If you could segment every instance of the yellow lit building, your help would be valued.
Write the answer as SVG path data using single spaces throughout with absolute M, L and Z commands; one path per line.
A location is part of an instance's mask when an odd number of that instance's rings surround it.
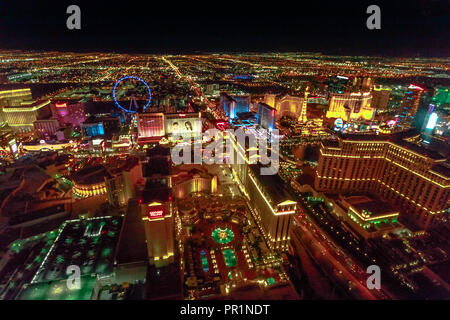
M 370 120 L 374 117 L 375 109 L 371 107 L 372 96 L 370 92 L 347 92 L 345 93 L 331 93 L 330 96 L 329 108 L 326 114 L 326 118 L 341 118 L 345 121 L 356 120 Z
M 426 150 L 408 141 L 417 137 L 407 137 L 399 135 L 369 136 L 364 135 L 351 135 L 335 140 L 328 140 L 321 143 L 320 152 L 315 183 L 315 190 L 333 193 L 341 193 L 362 192 L 376 195 L 400 210 L 401 216 L 425 229 L 438 223 L 449 207 L 450 185 L 450 172 L 446 163 L 446 158 L 437 153 L 430 150 Z
M 30 88 L 24 88 L 22 89 L 0 90 L 0 105 L 1 107 L 6 106 L 19 106 L 24 102 L 28 101 L 33 102 L 32 95 Z
M 284 181 L 277 175 L 260 175 L 261 166 L 254 164 L 250 164 L 248 151 L 250 149 L 245 150 L 234 141 L 235 160 L 239 156 L 244 158 L 244 164 L 235 163 L 231 165 L 233 176 L 243 193 L 250 201 L 252 214 L 269 247 L 276 250 L 287 251 L 290 238 L 289 234 L 293 218 L 297 208 L 297 204 L 292 196 L 286 191 Z
M 150 203 L 144 203 L 140 205 L 141 214 L 144 225 L 147 247 L 149 263 L 157 267 L 162 267 L 174 262 L 174 219 L 172 202 L 161 202 L 155 201 Z
M 86 167 L 72 174 L 71 179 L 73 183 L 73 191 L 74 195 L 85 198 L 105 194 L 107 190 L 106 188 L 105 179 L 110 179 L 111 175 L 106 168 L 102 165 L 95 165 Z
M 390 97 L 391 92 L 392 90 L 390 88 L 386 87 L 378 86 L 374 86 L 372 93 L 372 104 L 371 104 L 374 109 L 381 110 L 386 110 Z
M 209 194 L 217 192 L 217 176 L 212 175 L 207 173 L 207 172 L 195 169 L 188 171 L 184 171 L 173 173 L 171 178 L 172 184 L 172 191 L 174 196 L 178 199 L 182 199 L 192 193 L 204 192 Z
M 288 249 L 290 238 L 289 234 L 292 223 L 293 216 L 296 211 L 297 204 L 293 199 L 282 187 L 284 183 L 279 176 L 269 176 L 259 175 L 260 166 L 254 165 L 250 165 L 248 169 L 248 176 L 246 184 L 246 189 L 250 198 L 251 202 L 253 206 L 254 216 L 270 248 L 285 251 Z
M 3 107 L 3 111 L 4 121 L 15 131 L 23 132 L 27 132 L 32 131 L 34 127 L 33 124 L 36 120 L 47 117 L 51 116 L 50 107 L 49 109 L 50 100 L 41 100 L 34 102 L 24 102 L 19 106 L 7 106 Z

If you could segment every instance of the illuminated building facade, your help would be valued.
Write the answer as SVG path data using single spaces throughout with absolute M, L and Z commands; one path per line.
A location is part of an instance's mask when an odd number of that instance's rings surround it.
M 270 106 L 271 107 L 275 108 L 276 104 L 277 95 L 275 94 L 265 94 L 264 97 L 264 103 Z
M 172 135 L 179 136 L 197 136 L 201 135 L 202 129 L 202 120 L 200 112 L 191 112 L 189 113 L 174 113 L 164 114 L 164 122 L 165 132 L 168 136 Z
M 2 124 L 6 121 L 6 117 L 3 111 L 3 107 L 9 106 L 10 107 L 19 107 L 23 104 L 30 104 L 33 102 L 32 95 L 30 88 L 23 88 L 19 89 L 6 89 L 4 90 L 0 89 L 0 124 Z
M 57 120 L 53 119 L 47 119 L 45 120 L 37 120 L 33 122 L 33 124 L 35 132 L 38 137 L 43 138 L 49 137 L 55 134 L 59 127 L 59 124 Z
M 237 113 L 241 113 L 248 112 L 250 108 L 250 97 L 246 95 L 240 96 L 233 95 L 233 96 L 221 91 L 220 96 L 220 107 L 224 110 L 230 121 L 237 117 Z
M 309 96 L 308 90 L 308 86 L 305 91 L 305 93 L 302 105 L 300 114 L 298 118 L 298 121 L 302 123 L 306 123 L 307 121 L 307 110 L 308 94 Z
M 306 108 L 307 98 L 287 95 L 286 95 L 276 100 L 275 105 L 277 112 L 277 117 L 280 118 L 284 116 L 288 116 L 297 119 L 302 115 L 302 110 L 306 112 Z M 306 118 L 306 113 L 305 116 Z
M 329 108 L 326 114 L 326 118 L 341 118 L 346 121 L 357 120 L 370 120 L 374 117 L 375 113 L 375 109 L 371 107 L 372 96 L 370 92 L 347 92 L 342 94 L 336 93 L 331 93 L 330 96 Z
M 269 130 L 274 130 L 276 126 L 275 124 L 276 122 L 276 109 L 264 103 L 258 103 L 258 124 L 263 128 Z
M 322 141 L 315 182 L 315 190 L 332 193 L 363 192 L 374 194 L 399 208 L 402 216 L 425 229 L 438 223 L 440 219 L 448 209 L 448 202 L 450 190 L 450 171 L 445 165 L 446 158 L 430 150 L 425 150 L 407 141 L 399 136 L 390 135 L 382 136 L 353 135 L 335 140 Z
M 22 89 L 0 90 L 0 107 L 7 106 L 19 106 L 28 101 L 29 102 L 33 101 L 32 94 L 30 88 L 22 88 Z
M 74 126 L 80 126 L 86 119 L 84 104 L 83 102 L 72 100 L 65 101 L 59 101 L 51 103 L 51 110 L 54 118 L 56 118 L 61 126 L 69 125 Z
M 411 84 L 406 91 L 401 104 L 397 113 L 399 118 L 398 122 L 401 122 L 405 120 L 409 120 L 415 117 L 419 107 L 421 97 L 424 90 L 423 88 L 416 86 Z
M 250 201 L 252 208 L 251 212 L 261 231 L 268 245 L 271 249 L 275 249 L 283 251 L 287 251 L 290 238 L 289 233 L 292 224 L 292 220 L 297 208 L 297 203 L 293 201 L 294 197 L 286 190 L 284 181 L 277 175 L 260 175 L 261 166 L 254 164 L 249 164 L 249 156 L 248 149 L 244 151 L 242 147 L 234 141 L 234 158 L 243 157 L 246 163 L 240 164 L 235 161 L 232 165 L 232 173 L 240 188 L 243 193 Z
M 341 215 L 350 227 L 365 239 L 383 236 L 383 235 L 403 227 L 398 223 L 399 211 L 386 202 L 363 195 L 356 195 L 345 197 L 340 195 L 340 199 L 333 202 L 336 205 L 335 210 L 341 210 L 345 212 Z
M 82 124 L 82 130 L 84 135 L 90 137 L 103 136 L 105 132 L 103 127 L 103 123 L 101 122 L 97 122 L 99 123 L 86 123 Z
M 138 140 L 144 140 L 148 138 L 157 137 L 161 137 L 165 135 L 164 118 L 164 113 L 138 113 L 137 117 L 138 135 Z
M 42 140 L 38 142 L 26 142 L 22 143 L 23 150 L 28 151 L 36 151 L 36 152 L 52 150 L 61 150 L 65 149 L 74 148 L 75 147 L 77 143 L 71 140 L 69 141 L 48 141 Z
M 352 91 L 369 91 L 372 89 L 373 83 L 373 79 L 370 77 L 354 77 L 352 83 Z
M 390 88 L 379 86 L 374 86 L 372 93 L 372 102 L 371 106 L 375 109 L 380 110 L 386 110 L 389 101 L 391 90 Z
M 107 191 L 105 181 L 105 179 L 110 179 L 111 175 L 106 168 L 102 165 L 95 165 L 86 167 L 72 174 L 71 178 L 73 182 L 73 192 L 76 196 L 84 198 L 105 194 Z
M 154 201 L 149 203 L 142 203 L 140 206 L 141 214 L 144 225 L 145 234 L 146 238 L 149 263 L 157 267 L 162 267 L 174 262 L 174 222 L 173 205 L 171 201 L 158 201 Z
M 217 181 L 217 176 L 212 175 L 207 173 L 205 169 L 201 170 L 193 169 L 189 171 L 174 172 L 171 177 L 172 188 L 172 192 L 175 198 L 182 199 L 186 197 L 190 194 L 199 192 L 211 194 L 212 193 L 216 193 L 218 184 Z
M 115 207 L 127 205 L 130 199 L 136 197 L 136 186 L 143 180 L 141 163 L 137 157 L 127 157 L 125 160 L 119 160 L 116 168 L 110 168 L 111 177 L 105 179 L 105 182 L 109 203 Z
M 20 106 L 5 106 L 3 109 L 4 119 L 9 126 L 15 131 L 24 132 L 28 132 L 34 129 L 33 122 L 40 119 L 45 119 L 50 117 L 50 110 L 49 108 L 50 100 L 41 100 L 28 104 L 24 104 Z
M 260 226 L 270 248 L 284 251 L 287 250 L 290 238 L 289 234 L 293 217 L 296 211 L 297 204 L 291 195 L 284 191 L 283 185 L 284 183 L 279 176 L 265 176 L 259 174 L 260 167 L 256 165 L 249 165 L 247 175 L 246 190 L 253 206 L 256 221 Z
M 85 121 L 81 126 L 82 131 L 85 136 L 94 137 L 99 136 L 103 136 L 107 139 L 111 139 L 114 134 L 118 134 L 120 130 L 121 124 L 120 117 L 101 117 L 97 118 L 91 118 Z
M 3 153 L 15 155 L 17 155 L 18 151 L 18 147 L 12 131 L 0 131 L 0 155 Z

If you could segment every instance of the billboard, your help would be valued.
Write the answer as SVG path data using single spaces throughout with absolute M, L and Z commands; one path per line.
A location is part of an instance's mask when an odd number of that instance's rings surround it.
M 427 123 L 426 128 L 427 129 L 431 129 L 431 130 L 435 128 L 437 123 L 438 117 L 438 116 L 434 111 L 430 116 Z
M 149 211 L 147 212 L 147 216 L 150 220 L 163 218 L 164 216 L 164 212 L 162 208 L 160 208 L 150 207 Z
M 159 137 L 165 135 L 164 128 L 164 113 L 140 113 L 137 118 L 138 134 L 139 138 L 154 137 Z
M 202 130 L 202 121 L 200 113 L 181 113 L 177 114 L 165 114 L 165 130 L 167 135 L 189 135 L 196 136 L 201 134 Z

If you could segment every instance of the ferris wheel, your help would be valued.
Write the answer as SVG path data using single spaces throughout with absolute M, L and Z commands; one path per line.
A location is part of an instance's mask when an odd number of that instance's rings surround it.
M 134 76 L 124 76 L 117 81 L 113 87 L 112 96 L 115 103 L 118 108 L 127 113 L 136 113 L 139 108 L 135 95 L 136 95 L 136 90 L 127 90 L 126 96 L 127 94 L 130 98 L 129 104 L 125 105 L 126 104 L 120 104 L 116 96 L 116 92 L 118 85 L 122 82 L 127 79 L 131 79 L 139 82 L 145 85 L 148 92 L 148 100 L 143 107 L 144 112 L 150 104 L 151 100 L 151 90 L 148 84 L 142 79 L 138 77 Z

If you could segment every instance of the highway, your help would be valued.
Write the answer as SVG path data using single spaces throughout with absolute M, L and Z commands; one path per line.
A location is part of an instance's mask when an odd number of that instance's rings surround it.
M 302 242 L 306 245 L 308 249 L 314 252 L 320 252 L 333 266 L 346 280 L 351 282 L 352 290 L 359 291 L 356 295 L 363 299 L 371 299 L 384 300 L 392 297 L 385 289 L 377 290 L 369 290 L 366 286 L 366 279 L 370 276 L 366 272 L 364 268 L 334 241 L 327 234 L 314 220 L 309 218 L 307 214 L 302 214 L 294 218 L 295 223 L 293 236 L 296 232 L 300 232 Z M 316 210 L 309 207 L 303 210 L 306 212 Z
M 183 79 L 189 83 L 192 89 L 196 92 L 197 96 L 201 97 L 202 101 L 207 105 L 208 111 L 212 112 L 216 118 L 217 119 L 221 119 L 220 115 L 216 109 L 216 104 L 212 103 L 204 94 L 200 87 L 200 85 L 194 82 L 191 77 L 184 75 L 180 72 L 178 67 L 176 66 L 169 60 L 165 57 L 162 57 L 162 60 L 168 64 L 175 73 L 180 79 Z

